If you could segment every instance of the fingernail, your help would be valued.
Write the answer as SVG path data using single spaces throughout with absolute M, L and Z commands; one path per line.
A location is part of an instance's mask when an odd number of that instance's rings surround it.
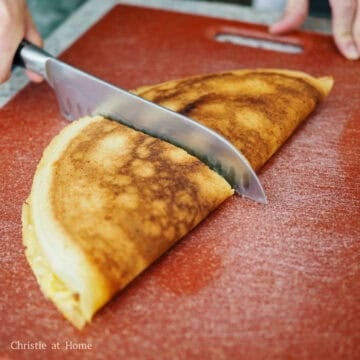
M 345 48 L 345 56 L 350 60 L 355 60 L 359 59 L 359 53 L 355 45 L 353 44 L 351 44 Z

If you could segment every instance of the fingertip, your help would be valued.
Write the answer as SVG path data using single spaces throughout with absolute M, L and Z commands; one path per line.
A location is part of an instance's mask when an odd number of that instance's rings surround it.
M 284 34 L 289 33 L 298 29 L 298 25 L 293 23 L 290 18 L 285 18 L 273 24 L 269 27 L 269 30 L 270 34 L 276 35 L 280 35 Z
M 274 23 L 269 28 L 269 32 L 272 34 L 284 34 L 298 29 L 302 25 L 306 18 L 308 13 L 308 0 L 301 0 L 303 1 L 295 0 L 289 0 L 287 4 L 285 12 L 282 18 Z
M 0 73 L 0 84 L 2 84 L 6 82 L 10 79 L 11 74 L 8 70 L 8 72 L 4 72 Z
M 26 70 L 26 73 L 28 77 L 30 80 L 31 81 L 36 83 L 40 83 L 45 79 L 39 75 L 35 73 L 28 70 Z
M 351 46 L 346 47 L 344 51 L 343 50 L 343 55 L 349 60 L 358 60 L 360 57 L 359 51 L 358 51 L 357 47 L 353 44 L 349 45 Z
M 280 22 L 276 22 L 278 23 L 275 23 L 269 26 L 268 30 L 270 34 L 276 35 L 279 34 L 283 33 L 284 31 L 282 24 Z
M 360 57 L 360 52 L 356 44 L 352 38 L 348 38 L 344 39 L 337 36 L 335 36 L 335 42 L 337 47 L 339 51 L 346 59 L 351 60 L 358 60 Z
M 30 31 L 29 29 L 25 35 L 26 40 L 27 40 L 37 46 L 42 48 L 43 46 L 43 40 L 39 34 L 36 29 L 31 29 Z
M 7 82 L 10 79 L 11 75 L 11 70 L 12 62 L 16 48 L 15 49 L 11 49 L 7 47 L 3 48 L 5 47 L 0 46 L 0 55 L 1 53 L 0 62 L 0 84 Z

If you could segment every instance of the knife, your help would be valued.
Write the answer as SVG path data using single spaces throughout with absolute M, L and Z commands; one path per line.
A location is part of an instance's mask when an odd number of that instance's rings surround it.
M 19 65 L 44 77 L 55 92 L 61 112 L 65 118 L 71 121 L 84 116 L 100 115 L 173 144 L 182 148 L 202 161 L 225 178 L 237 193 L 245 197 L 261 203 L 267 204 L 266 197 L 260 181 L 249 163 L 239 150 L 219 134 L 194 120 L 144 99 L 71 66 L 55 58 L 42 49 L 28 42 L 24 39 L 17 50 L 14 60 L 14 65 Z

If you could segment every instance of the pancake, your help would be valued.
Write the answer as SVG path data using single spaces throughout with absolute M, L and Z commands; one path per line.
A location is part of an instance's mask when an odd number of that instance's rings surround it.
M 177 241 L 184 236 L 234 192 L 222 177 L 196 158 L 175 146 L 102 117 L 87 117 L 69 124 L 51 142 L 44 152 L 35 174 L 30 195 L 24 204 L 22 216 L 25 253 L 42 291 L 71 323 L 79 329 L 84 327 L 98 310 Z M 139 95 L 192 117 L 223 134 L 243 152 L 255 169 L 259 169 L 266 161 L 326 95 L 332 86 L 329 78 L 315 79 L 305 74 L 294 72 L 260 70 L 256 71 L 237 71 L 189 78 L 135 90 Z
M 223 178 L 196 158 L 170 144 L 101 117 L 81 119 L 66 127 L 48 146 L 38 166 L 34 179 L 30 196 L 23 207 L 23 235 L 27 257 L 45 295 L 51 299 L 66 318 L 80 329 L 91 319 L 92 315 L 115 294 L 177 241 L 193 228 L 224 200 L 233 194 L 231 187 Z
M 233 143 L 244 155 L 250 163 L 255 171 L 259 170 L 315 108 L 317 104 L 327 96 L 333 85 L 333 79 L 329 77 L 315 78 L 303 72 L 271 69 L 260 69 L 256 70 L 240 70 L 192 77 L 180 80 L 171 81 L 155 86 L 144 87 L 137 89 L 136 93 L 140 96 L 200 122 L 216 131 Z

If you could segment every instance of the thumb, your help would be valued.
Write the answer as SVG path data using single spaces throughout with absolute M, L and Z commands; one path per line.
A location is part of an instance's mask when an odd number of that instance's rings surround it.
M 339 2 L 341 1 L 330 0 L 330 3 L 332 11 L 333 33 L 336 44 L 341 53 L 347 58 L 351 60 L 356 60 L 360 58 L 359 49 L 356 42 L 359 35 L 357 31 L 359 24 L 360 15 L 359 2 L 352 0 L 345 1 Z
M 287 3 L 284 15 L 281 19 L 272 25 L 269 29 L 270 33 L 275 34 L 281 34 L 289 32 L 298 29 L 302 25 L 306 18 L 308 14 L 309 8 L 309 0 L 288 0 Z

